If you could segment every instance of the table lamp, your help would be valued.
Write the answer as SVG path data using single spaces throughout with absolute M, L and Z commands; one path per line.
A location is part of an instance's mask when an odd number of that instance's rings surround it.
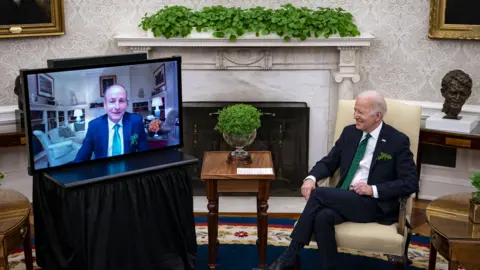
M 159 107 L 163 105 L 163 103 L 161 97 L 156 97 L 152 99 L 152 106 L 156 108 L 154 112 L 154 114 L 156 117 L 160 117 L 160 111 Z
M 81 109 L 75 109 L 74 112 L 74 116 L 76 117 L 76 121 L 78 122 L 81 122 L 81 116 L 83 116 L 83 113 Z

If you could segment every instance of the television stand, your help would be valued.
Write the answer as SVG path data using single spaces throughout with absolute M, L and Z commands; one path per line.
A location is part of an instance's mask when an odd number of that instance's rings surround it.
M 112 269 L 143 269 L 147 270 L 166 269 L 194 269 L 197 249 L 193 205 L 193 194 L 191 180 L 187 167 L 198 162 L 196 158 L 175 150 L 153 152 L 143 155 L 125 156 L 110 160 L 98 160 L 73 167 L 58 168 L 35 174 L 33 184 L 35 239 L 37 263 L 40 267 L 47 269 L 91 270 Z

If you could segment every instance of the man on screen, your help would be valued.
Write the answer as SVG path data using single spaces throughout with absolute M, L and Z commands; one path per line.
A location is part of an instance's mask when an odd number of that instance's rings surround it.
M 91 159 L 93 152 L 95 155 L 95 159 L 143 151 L 148 150 L 147 137 L 144 129 L 142 116 L 126 112 L 127 104 L 127 91 L 123 86 L 116 84 L 111 86 L 106 90 L 104 102 L 105 114 L 89 122 L 86 136 L 83 142 L 82 146 L 78 152 L 74 162 L 79 162 Z

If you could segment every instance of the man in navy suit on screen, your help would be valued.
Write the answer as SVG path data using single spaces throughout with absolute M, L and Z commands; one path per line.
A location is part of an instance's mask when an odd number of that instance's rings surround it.
M 356 124 L 345 127 L 341 135 L 327 156 L 316 163 L 304 181 L 301 190 L 302 194 L 308 201 L 291 235 L 292 241 L 287 249 L 267 270 L 275 270 L 292 269 L 297 255 L 304 246 L 309 244 L 313 233 L 315 233 L 320 261 L 320 269 L 338 269 L 337 262 L 337 249 L 334 226 L 349 221 L 360 223 L 377 222 L 381 224 L 389 225 L 398 221 L 399 211 L 399 198 L 410 195 L 418 190 L 418 179 L 408 137 L 383 121 L 383 117 L 387 110 L 386 102 L 382 95 L 373 91 L 368 91 L 360 94 L 355 101 L 354 116 Z M 317 180 L 333 176 L 338 168 L 340 172 L 340 181 L 336 188 L 322 187 L 316 187 Z M 383 159 L 378 160 L 381 155 Z
M 93 152 L 95 155 L 95 159 L 125 154 L 144 151 L 149 149 L 143 123 L 143 118 L 139 115 L 126 112 L 127 104 L 127 90 L 122 86 L 117 84 L 111 86 L 106 90 L 104 102 L 105 114 L 89 122 L 86 136 L 79 151 L 78 152 L 74 162 L 79 162 L 91 159 Z

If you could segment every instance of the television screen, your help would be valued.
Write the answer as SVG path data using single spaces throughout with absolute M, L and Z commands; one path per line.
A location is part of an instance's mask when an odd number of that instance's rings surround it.
M 31 173 L 44 169 L 70 165 L 153 150 L 183 147 L 181 124 L 181 57 L 168 58 L 148 60 L 125 63 L 118 63 L 83 66 L 26 70 L 21 71 L 25 96 L 27 137 L 30 156 L 30 169 Z

